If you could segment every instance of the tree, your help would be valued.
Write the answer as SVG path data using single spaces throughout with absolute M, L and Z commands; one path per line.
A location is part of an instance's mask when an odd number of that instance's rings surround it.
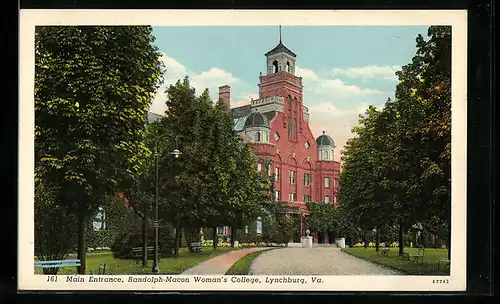
M 360 125 L 353 130 L 357 136 L 349 141 L 343 153 L 344 169 L 341 175 L 341 204 L 350 208 L 350 215 L 363 229 L 368 228 L 374 224 L 387 226 L 388 222 L 380 222 L 388 215 L 399 224 L 399 254 L 403 255 L 404 232 L 415 224 L 421 224 L 437 217 L 448 225 L 450 221 L 450 140 L 451 96 L 450 92 L 451 58 L 451 27 L 430 27 L 428 33 L 430 39 L 426 42 L 420 34 L 416 39 L 418 50 L 411 63 L 405 66 L 397 74 L 400 81 L 396 89 L 396 100 L 387 102 L 382 111 L 377 111 L 371 106 L 359 121 Z
M 147 112 L 154 94 L 161 83 L 162 65 L 159 60 L 160 54 L 152 44 L 154 38 L 151 34 L 152 28 L 148 26 L 108 27 L 77 26 L 47 27 L 36 27 L 35 38 L 35 178 L 57 190 L 57 203 L 79 216 L 79 230 L 78 257 L 81 261 L 80 274 L 85 274 L 86 258 L 85 230 L 88 217 L 104 202 L 106 195 L 113 195 L 127 181 L 137 177 L 146 149 L 142 141 Z

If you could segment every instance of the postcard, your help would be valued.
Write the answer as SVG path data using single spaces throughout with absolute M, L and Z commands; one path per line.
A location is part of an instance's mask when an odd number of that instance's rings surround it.
M 19 291 L 308 291 L 354 292 L 359 291 L 463 291 L 466 286 L 466 175 L 467 11 L 434 11 L 192 10 L 20 10 L 19 222 L 18 285 Z

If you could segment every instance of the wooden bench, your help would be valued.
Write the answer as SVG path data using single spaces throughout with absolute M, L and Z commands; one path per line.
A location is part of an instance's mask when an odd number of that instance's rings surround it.
M 190 243 L 190 248 L 195 252 L 200 252 L 202 248 L 202 243 L 200 242 L 192 242 L 194 243 Z
M 69 259 L 65 260 L 60 260 L 40 261 L 35 261 L 34 266 L 36 268 L 40 268 L 44 269 L 51 268 L 75 267 L 77 267 L 81 266 L 81 261 L 78 259 Z
M 144 248 L 142 247 L 134 247 L 136 248 L 132 248 L 131 257 L 135 259 L 136 260 L 136 264 L 138 264 L 141 259 L 142 261 L 144 254 Z M 147 256 L 153 258 L 154 256 L 155 250 L 155 246 L 148 246 L 147 249 Z M 158 247 L 158 257 L 159 259 L 161 254 Z
M 418 262 L 419 260 L 421 261 L 424 256 L 425 250 L 425 248 L 419 248 L 417 253 L 416 254 L 410 253 L 408 253 L 408 257 L 409 261 L 414 262 Z
M 381 248 L 381 255 L 387 255 L 387 257 L 390 253 L 390 248 L 388 247 L 385 247 Z
M 442 263 L 444 264 L 443 267 L 450 266 L 450 260 L 447 258 L 442 257 L 442 258 L 439 259 L 437 263 L 437 268 L 439 272 L 440 268 L 440 264 Z

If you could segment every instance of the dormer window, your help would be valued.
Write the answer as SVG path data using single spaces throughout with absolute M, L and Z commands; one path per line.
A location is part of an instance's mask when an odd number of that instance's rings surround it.
M 310 147 L 310 143 L 307 141 L 306 140 L 305 147 L 307 149 L 311 148 Z
M 277 143 L 279 141 L 280 137 L 278 132 L 276 132 L 274 136 L 274 137 Z

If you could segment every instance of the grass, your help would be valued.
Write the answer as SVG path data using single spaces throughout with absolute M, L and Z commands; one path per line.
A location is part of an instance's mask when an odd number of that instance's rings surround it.
M 250 266 L 254 259 L 261 254 L 267 251 L 272 250 L 275 248 L 271 248 L 273 249 L 268 249 L 254 252 L 247 255 L 242 258 L 235 263 L 225 274 L 226 275 L 248 275 Z
M 116 275 L 151 274 L 151 271 L 153 263 L 153 259 L 148 259 L 148 267 L 143 268 L 141 260 L 137 265 L 134 259 L 118 259 L 114 257 L 110 251 L 106 252 L 94 253 L 87 253 L 86 275 L 97 274 L 99 262 L 106 262 L 106 270 L 105 274 Z M 223 247 L 218 247 L 215 251 L 211 248 L 205 247 L 199 252 L 193 253 L 189 252 L 187 248 L 180 248 L 178 257 L 164 258 L 160 259 L 159 264 L 160 274 L 179 274 L 186 269 L 196 265 L 203 261 L 207 260 L 216 256 L 239 248 Z M 76 267 L 59 268 L 58 274 L 65 275 L 72 274 L 76 274 L 77 270 Z M 42 269 L 36 269 L 35 274 L 43 274 Z
M 398 257 L 399 248 L 392 248 L 388 256 L 381 254 L 381 250 L 377 253 L 374 248 L 343 248 L 342 251 L 357 257 L 398 270 L 408 275 L 449 275 L 450 273 L 449 267 L 443 267 L 443 264 L 440 265 L 440 269 L 438 272 L 437 265 L 439 259 L 448 256 L 448 249 L 441 249 L 427 248 L 422 259 L 418 262 L 410 262 L 407 257 Z M 415 254 L 419 251 L 417 248 L 404 247 L 404 252 Z

